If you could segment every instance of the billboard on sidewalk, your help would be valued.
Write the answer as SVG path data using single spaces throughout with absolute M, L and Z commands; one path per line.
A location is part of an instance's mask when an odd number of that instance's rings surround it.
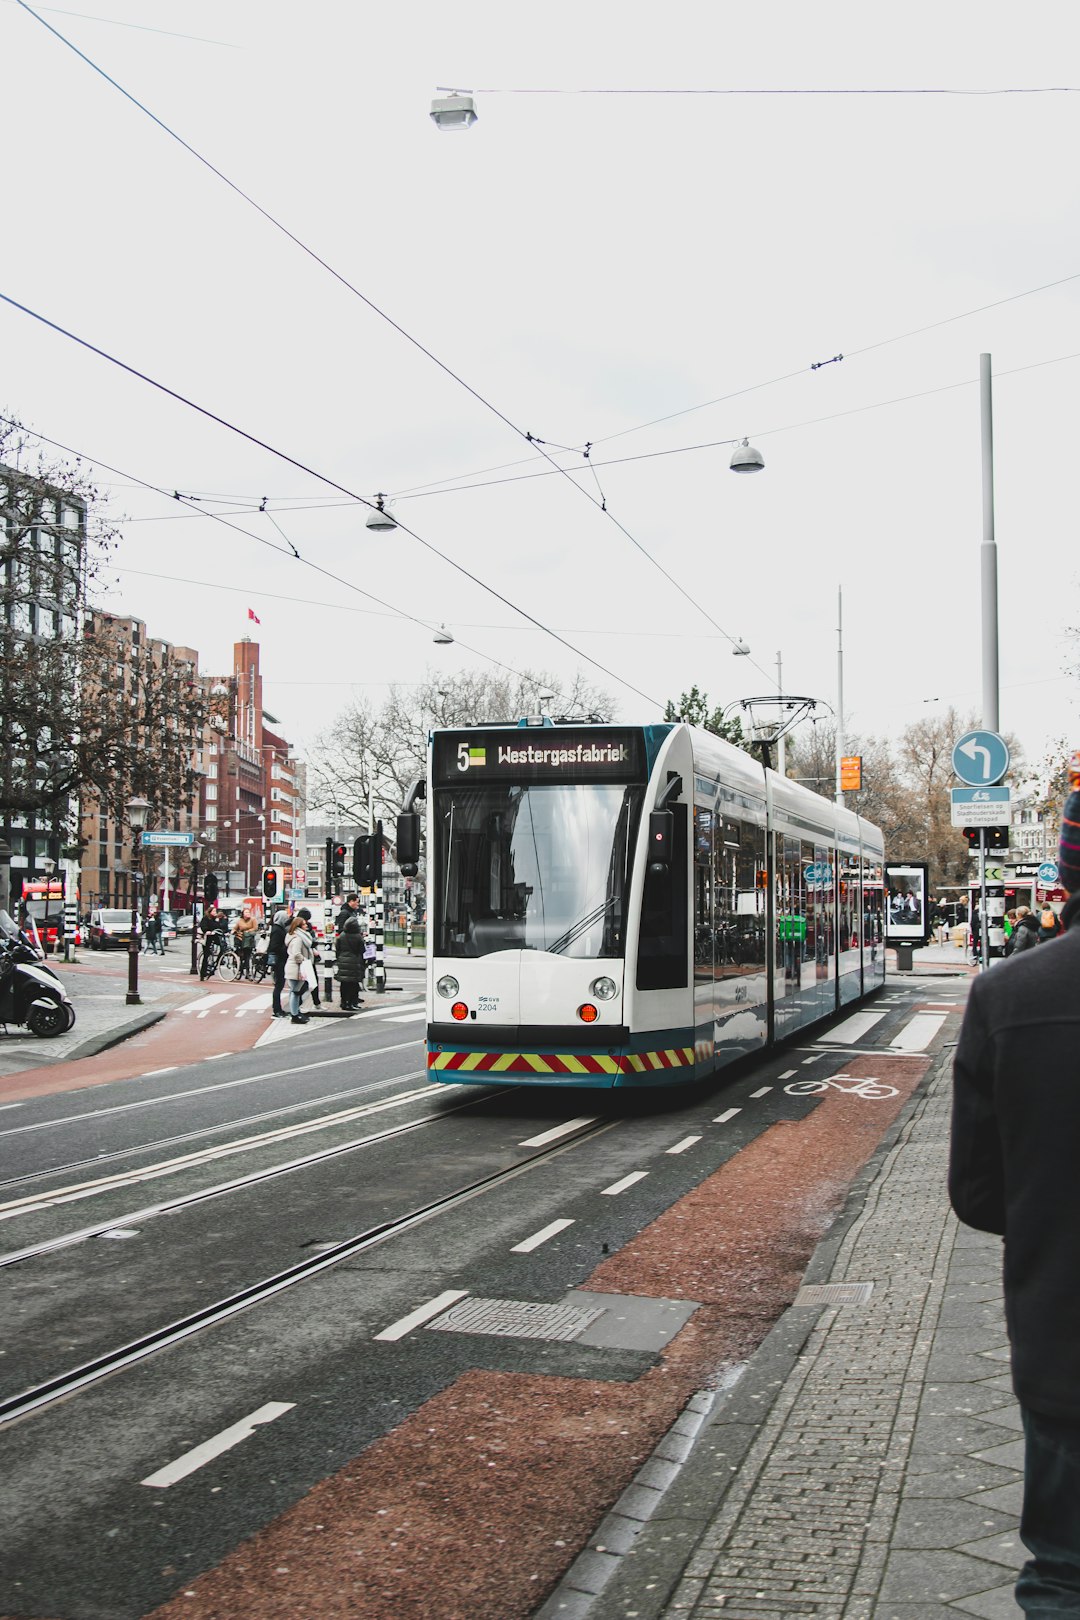
M 886 863 L 884 869 L 885 895 L 885 944 L 925 944 L 930 934 L 927 918 L 928 863 L 909 863 Z

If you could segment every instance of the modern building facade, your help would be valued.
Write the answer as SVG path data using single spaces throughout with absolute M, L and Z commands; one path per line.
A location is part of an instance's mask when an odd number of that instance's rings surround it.
M 0 633 L 4 642 L 0 678 L 0 743 L 5 757 L 0 793 L 0 855 L 3 859 L 5 888 L 10 877 L 11 903 L 16 905 L 24 883 L 44 878 L 63 865 L 63 853 L 75 835 L 76 807 L 68 800 L 45 809 L 27 807 L 14 788 L 22 764 L 13 732 L 14 693 L 24 662 L 19 646 L 57 642 L 59 678 L 63 679 L 64 645 L 71 645 L 80 633 L 85 590 L 87 509 L 83 499 L 8 465 L 0 464 Z M 74 658 L 68 678 L 74 680 Z

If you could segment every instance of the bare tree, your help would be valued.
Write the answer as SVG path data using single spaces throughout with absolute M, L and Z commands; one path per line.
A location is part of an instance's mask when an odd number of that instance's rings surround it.
M 337 822 L 366 826 L 370 792 L 376 817 L 390 818 L 397 813 L 409 784 L 425 770 L 428 732 L 433 729 L 513 722 L 524 714 L 537 712 L 542 699 L 544 711 L 560 718 L 610 719 L 614 706 L 612 698 L 579 675 L 567 684 L 545 671 L 522 671 L 517 677 L 484 669 L 467 670 L 451 677 L 430 669 L 416 686 L 392 686 L 380 708 L 362 698 L 345 708 L 331 727 L 318 739 L 308 771 L 308 804 Z

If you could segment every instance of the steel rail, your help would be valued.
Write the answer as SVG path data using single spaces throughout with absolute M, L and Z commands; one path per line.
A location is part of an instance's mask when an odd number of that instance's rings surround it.
M 492 1173 L 390 1221 L 384 1222 L 240 1291 L 10 1397 L 0 1399 L 0 1428 L 18 1422 L 61 1400 L 67 1399 L 104 1379 L 321 1273 L 338 1263 L 399 1236 L 485 1192 L 489 1191 L 613 1128 L 617 1121 L 598 1121 L 568 1141 L 552 1145 L 519 1164 Z

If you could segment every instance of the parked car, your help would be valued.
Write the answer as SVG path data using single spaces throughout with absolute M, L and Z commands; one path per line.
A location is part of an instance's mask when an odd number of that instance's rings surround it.
M 113 948 L 129 949 L 131 939 L 131 909 L 100 908 L 92 911 L 89 929 L 89 945 L 93 951 Z

